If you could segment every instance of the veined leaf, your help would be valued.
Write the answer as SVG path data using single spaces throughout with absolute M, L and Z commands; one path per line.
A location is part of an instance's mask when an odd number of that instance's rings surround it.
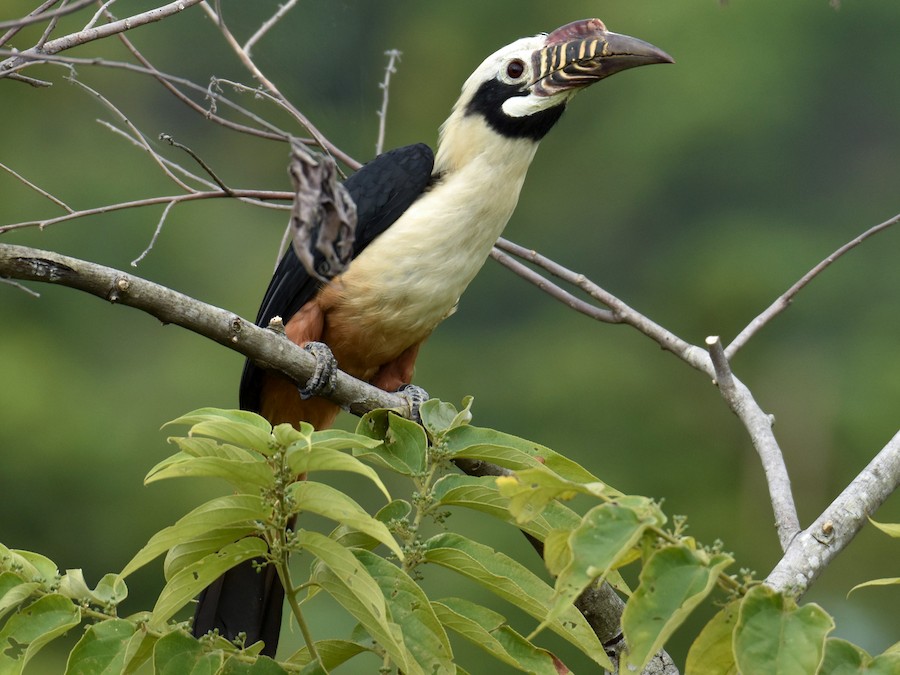
M 463 457 L 488 461 L 510 469 L 517 470 L 543 466 L 564 478 L 581 483 L 599 482 L 595 476 L 575 462 L 546 447 L 515 436 L 490 429 L 464 425 L 450 430 L 443 438 L 447 450 L 455 457 Z
M 224 547 L 245 537 L 258 532 L 258 528 L 246 524 L 233 527 L 228 527 L 210 530 L 187 541 L 173 546 L 168 550 L 164 563 L 164 576 L 167 581 L 187 566 Z
M 900 538 L 900 523 L 881 523 L 870 518 L 869 519 L 870 523 L 883 532 L 894 538 Z
M 54 585 L 59 572 L 55 563 L 45 556 L 29 551 L 17 549 L 5 549 L 0 551 L 0 555 L 7 559 L 6 567 L 11 570 L 27 581 L 37 582 L 43 586 Z
M 230 445 L 220 444 L 208 438 L 172 438 L 171 440 L 183 448 L 191 446 L 213 446 L 224 451 L 217 454 L 210 452 L 199 453 L 183 451 L 162 461 L 152 468 L 145 478 L 145 484 L 169 478 L 192 477 L 215 477 L 225 479 L 239 491 L 248 492 L 254 489 L 271 487 L 274 483 L 274 474 L 262 455 Z
M 153 675 L 215 675 L 223 665 L 224 655 L 222 651 L 218 650 L 207 653 L 199 642 L 185 634 L 175 631 L 163 637 L 156 642 L 153 653 Z
M 182 416 L 164 425 L 191 425 L 190 436 L 206 436 L 242 447 L 252 449 L 265 455 L 272 455 L 272 427 L 263 417 L 251 412 L 239 410 L 228 410 L 213 408 L 203 408 Z
M 42 597 L 34 602 L 12 614 L 0 630 L 0 674 L 9 675 L 21 673 L 29 661 L 42 647 L 80 623 L 81 619 L 80 609 L 69 599 L 59 594 L 50 594 Z
M 420 415 L 424 426 L 430 436 L 439 442 L 445 433 L 451 429 L 469 424 L 472 418 L 471 407 L 473 400 L 471 396 L 463 400 L 463 408 L 460 412 L 451 404 L 435 399 L 429 399 L 420 406 Z
M 383 444 L 373 448 L 356 450 L 354 455 L 379 466 L 404 475 L 414 475 L 422 472 L 426 464 L 428 448 L 427 438 L 424 430 L 416 423 L 384 410 L 376 410 L 364 416 L 357 427 L 357 433 L 372 439 L 383 439 Z
M 392 620 L 383 594 L 378 584 L 352 552 L 325 536 L 315 532 L 301 530 L 297 534 L 296 540 L 300 546 L 318 559 L 313 568 L 311 580 L 327 592 L 358 621 L 379 644 L 383 647 L 401 671 L 411 674 L 423 672 L 405 645 L 398 625 Z
M 110 574 L 105 575 L 98 583 L 96 589 L 91 590 L 84 579 L 81 569 L 73 569 L 68 571 L 60 580 L 58 592 L 67 597 L 80 601 L 102 606 L 111 605 L 116 605 L 127 597 L 127 587 L 122 579 L 118 575 Z
M 500 493 L 510 500 L 509 508 L 519 524 L 525 523 L 541 514 L 546 507 L 555 500 L 568 500 L 579 494 L 587 494 L 597 497 L 601 496 L 616 497 L 618 493 L 608 489 L 606 485 L 600 482 L 582 483 L 565 479 L 542 466 L 520 471 L 511 476 L 500 476 L 495 479 Z
M 424 545 L 424 559 L 452 570 L 474 581 L 539 620 L 543 619 L 552 605 L 553 589 L 517 561 L 489 547 L 453 533 L 443 533 L 430 538 Z M 601 644 L 580 612 L 571 605 L 549 624 L 549 628 L 577 647 L 601 666 L 611 670 L 612 666 Z
M 444 625 L 501 661 L 522 671 L 539 675 L 560 675 L 553 656 L 548 652 L 532 644 L 507 624 L 505 617 L 496 612 L 472 602 L 458 598 L 445 598 L 431 603 L 436 615 Z
M 287 675 L 287 671 L 283 668 L 274 660 L 267 656 L 258 656 L 254 662 L 248 663 L 235 655 L 230 657 L 216 675 Z
M 314 643 L 321 662 L 326 672 L 334 669 L 360 654 L 373 649 L 363 644 L 347 640 L 321 640 Z M 293 665 L 305 666 L 311 663 L 311 659 L 308 646 L 304 646 L 288 658 L 287 662 Z
M 311 481 L 302 481 L 292 484 L 286 491 L 286 497 L 292 502 L 291 512 L 295 513 L 305 511 L 318 514 L 369 535 L 387 546 L 399 559 L 403 559 L 402 549 L 384 524 L 366 512 L 357 502 L 338 490 L 327 485 Z
M 28 582 L 18 575 L 12 572 L 4 572 L 0 574 L 0 620 L 7 613 L 29 598 L 33 592 L 41 587 L 41 584 L 35 581 Z
M 202 558 L 182 569 L 169 580 L 163 589 L 152 612 L 151 627 L 160 628 L 178 611 L 190 602 L 200 592 L 228 570 L 245 561 L 264 556 L 268 550 L 266 542 L 257 537 L 246 537 Z
M 379 446 L 382 442 L 381 440 L 338 429 L 327 429 L 312 433 L 311 441 L 312 445 L 317 449 L 321 448 L 346 452 L 352 452 L 358 450 L 371 449 Z
M 373 553 L 363 550 L 358 550 L 353 553 L 377 582 L 387 602 L 392 619 L 401 627 L 405 644 L 424 672 L 436 675 L 453 673 L 452 652 L 449 641 L 423 590 L 401 569 Z
M 775 675 L 798 675 L 817 672 L 823 660 L 826 636 L 835 627 L 832 618 L 817 605 L 809 604 L 798 608 L 793 600 L 764 585 L 759 585 L 750 589 L 742 601 L 734 638 L 734 650 L 738 671 L 748 673 L 771 673 Z
M 733 649 L 733 635 L 735 626 L 737 622 L 740 603 L 740 598 L 731 602 L 716 614 L 704 627 L 690 648 L 687 658 L 685 669 L 685 675 L 737 675 L 738 671 L 736 667 Z
M 374 550 L 379 544 L 378 540 L 345 525 L 339 525 L 329 536 L 333 540 L 348 548 L 359 548 L 367 550 Z M 406 520 L 412 510 L 411 504 L 404 500 L 394 500 L 380 509 L 373 515 L 377 520 L 390 526 L 393 521 Z
M 124 672 L 139 646 L 139 642 L 133 639 L 137 633 L 141 638 L 143 631 L 137 632 L 136 626 L 132 622 L 121 619 L 111 619 L 90 625 L 69 655 L 65 675 L 119 675 Z
M 212 530 L 236 526 L 254 527 L 257 521 L 266 521 L 271 515 L 261 497 L 253 495 L 231 495 L 211 500 L 193 510 L 174 524 L 157 533 L 150 540 L 125 567 L 119 576 L 124 577 L 138 569 L 174 546 L 184 543 L 196 537 L 202 537 Z
M 729 556 L 722 554 L 712 555 L 709 560 L 704 560 L 699 554 L 681 546 L 669 546 L 655 552 L 647 562 L 640 574 L 640 585 L 626 604 L 622 617 L 623 633 L 629 647 L 628 662 L 640 671 L 690 613 L 711 591 L 720 572 L 733 561 Z M 751 669 L 745 672 L 769 672 L 764 669 L 760 671 Z
M 319 471 L 334 471 L 355 473 L 367 478 L 383 493 L 387 500 L 391 499 L 389 492 L 376 472 L 371 468 L 350 454 L 329 447 L 321 446 L 317 443 L 311 446 L 299 444 L 293 444 L 287 449 L 285 461 L 290 470 L 296 475 L 313 473 Z M 364 449 L 370 446 L 356 446 Z
M 664 520 L 658 508 L 648 499 L 628 507 L 613 503 L 605 503 L 591 509 L 577 526 L 565 537 L 556 535 L 545 544 L 545 554 L 553 572 L 557 573 L 555 601 L 553 607 L 537 630 L 541 630 L 580 595 L 582 591 L 599 578 L 605 578 L 619 562 L 628 556 L 649 527 L 661 525 Z M 633 652 L 634 647 L 628 643 Z

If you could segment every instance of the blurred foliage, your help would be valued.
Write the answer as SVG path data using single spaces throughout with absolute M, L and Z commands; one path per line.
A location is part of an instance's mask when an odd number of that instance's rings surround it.
M 434 140 L 463 80 L 486 54 L 513 39 L 598 13 L 613 30 L 647 39 L 675 56 L 677 65 L 643 69 L 605 81 L 580 96 L 538 153 L 507 235 L 585 274 L 684 338 L 697 343 L 710 333 L 730 338 L 797 278 L 838 246 L 897 212 L 900 193 L 900 50 L 900 3 L 813 0 L 674 3 L 666 0 L 549 3 L 320 0 L 302 3 L 253 50 L 259 65 L 328 137 L 361 161 L 373 155 L 385 49 L 404 52 L 390 91 L 387 146 Z M 446 401 L 476 395 L 480 423 L 553 445 L 621 489 L 664 498 L 668 512 L 690 514 L 694 536 L 722 540 L 742 564 L 764 574 L 780 557 L 765 486 L 751 443 L 708 382 L 628 328 L 591 324 L 489 261 L 452 317 L 430 339 L 419 358 L 416 382 Z M 167 453 L 158 425 L 188 408 L 235 405 L 241 357 L 134 311 L 113 307 L 66 289 L 40 286 L 40 300 L 0 285 L 0 449 L 4 452 L 0 486 L 4 544 L 43 552 L 63 566 L 83 567 L 90 583 L 124 563 L 149 535 L 196 500 L 196 490 L 171 484 L 139 488 L 144 473 Z M 755 338 L 736 359 L 734 368 L 776 420 L 803 522 L 809 522 L 897 430 L 900 375 L 899 233 L 895 228 L 854 251 L 805 289 L 791 309 Z M 145 155 L 95 123 L 113 116 L 85 92 L 65 82 L 65 69 L 43 65 L 28 72 L 55 82 L 49 90 L 0 81 L 0 160 L 77 208 L 175 192 Z M 134 272 L 252 318 L 270 274 L 286 219 L 277 213 L 221 201 L 175 207 L 153 252 Z M 148 77 L 81 65 L 77 77 L 108 95 L 150 139 L 164 132 L 195 150 L 232 186 L 287 189 L 287 146 L 236 136 L 188 110 Z M 807 595 L 836 615 L 839 635 L 878 653 L 898 638 L 891 628 L 897 590 L 844 597 L 856 582 L 896 575 L 895 557 L 877 532 L 865 530 Z M 45 247 L 124 269 L 146 247 L 162 209 L 124 211 L 51 228 L 3 234 L 4 241 Z M 253 84 L 199 9 L 129 34 L 158 68 L 206 84 L 212 74 Z M 59 213 L 58 208 L 0 172 L 0 224 Z M 226 16 L 237 35 L 247 37 L 277 3 L 222 1 Z M 68 51 L 73 56 L 128 57 L 114 39 Z M 514 531 L 491 540 L 530 566 L 531 553 Z M 150 0 L 122 0 L 113 7 L 120 16 L 158 5 Z M 286 116 L 246 95 L 241 101 L 288 128 Z M 0 20 L 21 16 L 37 3 L 6 0 Z M 21 49 L 35 43 L 41 31 L 29 28 L 12 42 Z M 82 13 L 61 20 L 57 35 L 82 27 Z M 896 522 L 900 505 L 895 496 L 877 516 Z M 130 599 L 142 607 L 155 591 L 142 596 L 136 574 Z M 163 154 L 187 164 L 185 155 L 166 147 Z

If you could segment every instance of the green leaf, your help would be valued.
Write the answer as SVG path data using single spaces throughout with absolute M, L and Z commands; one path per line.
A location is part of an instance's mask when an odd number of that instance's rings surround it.
M 357 530 L 374 538 L 388 547 L 399 559 L 403 559 L 402 549 L 384 524 L 369 514 L 355 501 L 340 491 L 325 484 L 309 481 L 302 481 L 292 484 L 286 491 L 286 497 L 291 505 L 291 513 L 306 512 L 315 513 Z
M 164 563 L 164 574 L 167 581 L 180 571 L 189 565 L 222 548 L 247 536 L 258 532 L 256 527 L 245 525 L 215 529 L 199 535 L 183 543 L 177 544 L 168 550 Z
M 449 474 L 439 479 L 434 485 L 432 493 L 436 503 L 447 506 L 460 506 L 488 514 L 504 522 L 517 523 L 509 510 L 509 499 L 503 496 L 498 488 L 496 476 L 479 477 L 454 474 Z M 541 515 L 525 523 L 516 524 L 524 531 L 542 540 L 555 528 L 574 527 L 580 522 L 580 517 L 573 511 L 560 503 L 550 503 Z
M 314 643 L 322 665 L 326 672 L 332 670 L 345 663 L 354 657 L 362 653 L 372 651 L 370 647 L 356 642 L 345 640 L 321 640 Z M 311 663 L 311 659 L 308 647 L 304 646 L 288 658 L 287 662 L 293 665 L 306 666 Z
M 457 427 L 469 424 L 472 418 L 471 410 L 472 397 L 467 397 L 463 402 L 463 410 L 459 411 L 451 404 L 435 399 L 429 399 L 420 406 L 420 415 L 424 426 L 430 436 L 438 442 L 446 432 Z
M 542 580 L 515 560 L 489 547 L 453 533 L 443 533 L 430 538 L 424 545 L 423 557 L 426 561 L 446 567 L 470 579 L 539 620 L 543 619 L 552 605 L 553 589 Z M 549 624 L 549 628 L 578 648 L 600 665 L 611 671 L 612 666 L 595 634 L 579 611 L 574 606 L 570 606 Z
M 33 592 L 41 587 L 41 584 L 35 581 L 24 581 L 19 575 L 12 572 L 3 572 L 0 576 L 0 618 L 29 598 Z
M 685 668 L 685 675 L 738 675 L 732 646 L 734 629 L 737 622 L 740 603 L 740 598 L 731 602 L 714 616 L 701 631 L 689 650 Z
M 8 559 L 7 568 L 13 571 L 25 580 L 37 582 L 46 588 L 56 583 L 59 572 L 55 563 L 45 556 L 25 550 L 13 549 L 6 549 L 0 553 L 5 553 L 4 557 Z
M 283 668 L 274 660 L 266 656 L 258 656 L 254 662 L 248 663 L 242 660 L 237 656 L 232 656 L 227 660 L 222 668 L 216 675 L 286 675 L 287 671 Z
M 285 461 L 291 472 L 296 475 L 308 474 L 320 471 L 334 471 L 354 473 L 369 478 L 389 501 L 391 498 L 389 492 L 377 473 L 371 468 L 353 456 L 341 451 L 317 444 L 313 445 L 293 444 L 287 449 Z M 357 449 L 366 449 L 371 446 L 361 446 Z
M 382 443 L 381 439 L 375 439 L 355 433 L 350 432 L 338 429 L 328 429 L 314 432 L 311 437 L 310 441 L 313 447 L 317 449 L 325 449 L 336 450 L 346 452 L 376 448 Z
M 97 585 L 95 590 L 90 589 L 84 579 L 81 569 L 73 569 L 68 571 L 60 580 L 58 592 L 65 596 L 81 602 L 87 602 L 101 606 L 114 606 L 127 597 L 127 588 L 124 581 L 116 574 L 106 574 Z
M 110 619 L 90 626 L 70 653 L 65 671 L 66 675 L 118 675 L 124 672 L 139 646 L 140 640 L 135 641 L 133 637 L 143 638 L 143 633 L 138 631 L 132 622 L 121 619 Z
M 900 577 L 894 577 L 892 578 L 884 578 L 876 579 L 861 583 L 856 585 L 848 591 L 848 596 L 855 591 L 862 588 L 869 587 L 896 585 L 900 584 Z
M 12 614 L 0 630 L 0 673 L 7 675 L 21 673 L 30 659 L 45 645 L 81 622 L 81 609 L 74 605 L 70 599 L 58 594 L 49 594 Z
M 348 548 L 360 548 L 368 550 L 373 550 L 379 545 L 379 541 L 359 531 L 341 524 L 329 535 L 333 540 Z M 394 500 L 380 509 L 374 516 L 379 521 L 386 524 L 389 529 L 397 522 L 406 520 L 412 510 L 411 504 L 404 500 Z
M 404 644 L 399 626 L 391 620 L 384 596 L 378 584 L 352 552 L 325 536 L 315 532 L 300 530 L 296 536 L 297 544 L 318 559 L 313 566 L 311 581 L 327 592 L 364 627 L 368 634 L 382 646 L 400 669 L 409 675 L 422 672 Z
M 559 569 L 555 587 L 555 604 L 537 630 L 542 629 L 568 607 L 589 586 L 598 578 L 605 578 L 619 562 L 628 556 L 649 527 L 661 526 L 665 518 L 650 499 L 630 500 L 630 507 L 614 503 L 605 503 L 591 509 L 565 539 L 556 535 L 544 546 L 547 557 L 554 565 L 554 571 Z M 635 646 L 629 643 L 632 653 Z M 561 546 L 565 547 L 563 551 L 558 551 Z M 565 563 L 560 569 L 556 566 Z
M 817 605 L 811 604 L 798 608 L 793 600 L 762 584 L 750 589 L 742 601 L 734 641 L 734 652 L 739 672 L 751 673 L 770 673 L 774 675 L 798 675 L 817 672 L 823 658 L 826 635 L 835 627 L 832 618 Z
M 394 471 L 403 475 L 413 475 L 420 474 L 426 466 L 428 443 L 424 429 L 416 423 L 384 410 L 378 410 L 364 415 L 356 431 L 369 438 L 382 439 L 384 444 L 368 449 L 355 451 L 355 455 L 381 467 Z
M 272 426 L 263 417 L 251 412 L 239 410 L 226 410 L 214 408 L 203 408 L 184 415 L 164 425 L 191 425 L 190 436 L 206 436 L 245 448 L 251 448 L 265 455 L 272 455 Z
M 208 477 L 221 478 L 227 481 L 239 491 L 248 492 L 271 487 L 275 481 L 273 469 L 266 463 L 264 456 L 248 451 L 243 451 L 246 457 L 239 458 L 233 457 L 238 453 L 228 452 L 229 457 L 208 455 L 199 456 L 186 452 L 182 452 L 164 460 L 152 468 L 145 478 L 145 484 L 165 479 L 188 477 Z M 198 442 L 204 444 L 212 443 L 221 448 L 231 447 L 241 451 L 235 446 L 225 446 L 209 439 L 188 439 L 172 438 L 178 445 L 184 446 Z
M 900 538 L 900 523 L 881 523 L 869 518 L 870 523 L 885 533 L 894 538 Z
M 510 499 L 510 510 L 520 524 L 527 522 L 543 512 L 544 508 L 555 500 L 570 500 L 578 494 L 586 494 L 596 497 L 606 497 L 610 498 L 620 496 L 617 492 L 610 489 L 602 482 L 582 483 L 565 479 L 542 466 L 518 471 L 515 475 L 497 477 L 496 481 L 501 494 Z
M 857 675 L 867 672 L 866 666 L 872 661 L 870 655 L 862 649 L 844 640 L 833 638 L 828 638 L 825 643 L 825 652 L 820 672 L 823 675 Z
M 267 543 L 258 537 L 247 537 L 224 547 L 219 551 L 212 553 L 182 569 L 169 580 L 160 594 L 152 613 L 150 626 L 157 629 L 162 628 L 171 617 L 195 598 L 200 592 L 228 570 L 245 561 L 265 556 L 268 551 Z
M 732 558 L 723 554 L 715 554 L 708 557 L 682 546 L 669 546 L 655 552 L 641 571 L 639 587 L 627 602 L 622 617 L 623 633 L 629 647 L 628 662 L 640 671 L 693 610 L 712 590 L 721 571 L 732 563 Z M 750 669 L 745 672 L 768 672 Z
M 522 671 L 542 675 L 559 675 L 552 654 L 535 646 L 508 625 L 505 616 L 470 601 L 458 598 L 445 598 L 431 603 L 436 615 L 444 625 L 497 659 Z
M 431 674 L 453 673 L 452 652 L 449 641 L 423 590 L 401 569 L 369 551 L 359 550 L 353 552 L 377 582 L 387 602 L 392 619 L 401 627 L 405 644 L 424 672 Z
M 157 533 L 150 540 L 125 567 L 119 576 L 124 577 L 135 571 L 174 546 L 204 535 L 213 530 L 229 527 L 244 526 L 248 528 L 248 532 L 257 530 L 258 521 L 266 522 L 271 516 L 270 509 L 258 495 L 231 495 L 211 500 L 193 510 L 174 524 Z
M 595 476 L 575 462 L 546 447 L 515 436 L 490 429 L 465 425 L 454 428 L 444 435 L 443 439 L 446 449 L 453 457 L 479 459 L 493 463 L 514 470 L 519 470 L 543 466 L 564 478 L 580 483 L 588 483 L 599 482 Z
M 215 675 L 222 666 L 224 659 L 224 653 L 219 650 L 207 653 L 198 641 L 178 631 L 169 634 L 158 640 L 153 650 L 153 659 L 154 675 Z

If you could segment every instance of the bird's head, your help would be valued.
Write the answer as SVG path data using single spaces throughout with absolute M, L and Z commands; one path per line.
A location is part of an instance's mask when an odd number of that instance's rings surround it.
M 552 128 L 563 112 L 568 101 L 580 90 L 615 73 L 634 67 L 658 63 L 672 63 L 673 59 L 663 51 L 645 41 L 608 31 L 601 20 L 595 18 L 572 22 L 551 32 L 520 39 L 490 55 L 467 80 L 451 117 L 444 126 L 444 135 L 455 125 L 463 125 L 467 117 L 483 120 L 491 130 L 506 138 L 538 141 Z

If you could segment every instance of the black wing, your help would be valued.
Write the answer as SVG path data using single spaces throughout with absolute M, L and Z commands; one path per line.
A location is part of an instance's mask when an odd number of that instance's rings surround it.
M 370 243 L 395 222 L 424 191 L 431 181 L 434 159 L 432 150 L 426 144 L 416 144 L 392 150 L 377 157 L 348 178 L 344 184 L 357 208 L 357 225 L 351 258 L 358 256 Z M 293 251 L 293 247 L 288 247 L 269 284 L 256 319 L 257 326 L 267 326 L 272 317 L 281 316 L 286 322 L 319 291 L 320 281 L 310 276 Z M 263 371 L 248 358 L 245 364 L 241 380 L 239 395 L 241 409 L 258 412 Z

